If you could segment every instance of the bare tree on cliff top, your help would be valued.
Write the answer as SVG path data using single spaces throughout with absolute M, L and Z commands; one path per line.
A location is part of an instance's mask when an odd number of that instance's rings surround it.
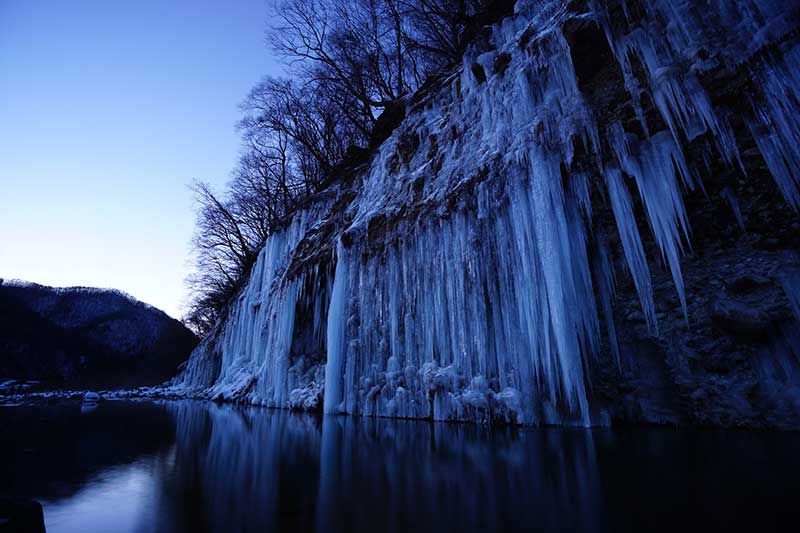
M 486 19 L 482 14 L 497 2 L 482 0 L 277 0 L 275 24 L 270 33 L 274 51 L 288 63 L 291 79 L 267 78 L 255 86 L 242 105 L 245 115 L 239 125 L 244 142 L 242 156 L 224 195 L 218 196 L 205 184 L 199 183 L 194 187 L 199 208 L 195 238 L 196 272 L 187 280 L 191 293 L 186 321 L 202 334 L 212 326 L 220 310 L 246 279 L 260 249 L 270 234 L 285 225 L 300 201 L 335 177 L 336 170 L 353 149 L 368 146 L 379 114 L 419 88 L 426 77 L 459 62 L 466 41 Z

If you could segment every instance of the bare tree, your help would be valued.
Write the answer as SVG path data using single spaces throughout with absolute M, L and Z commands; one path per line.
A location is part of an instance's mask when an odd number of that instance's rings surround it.
M 187 281 L 192 295 L 185 321 L 202 334 L 212 326 L 221 309 L 243 283 L 267 237 L 287 223 L 300 201 L 326 183 L 352 150 L 369 146 L 378 116 L 421 86 L 427 77 L 458 63 L 468 40 L 486 23 L 513 4 L 513 0 L 276 0 L 276 25 L 271 32 L 272 48 L 289 63 L 290 79 L 266 78 L 254 87 L 242 105 L 244 116 L 239 125 L 243 140 L 243 151 L 224 196 L 217 196 L 206 183 L 198 182 L 193 186 L 199 208 L 195 235 L 196 271 Z
M 274 49 L 288 60 L 298 74 L 309 82 L 346 93 L 352 103 L 357 105 L 362 122 L 372 123 L 383 108 L 412 91 L 421 83 L 422 72 L 417 68 L 413 49 L 408 46 L 410 29 L 406 23 L 400 0 L 284 0 L 277 5 L 278 24 L 272 29 L 272 41 Z
M 267 78 L 256 86 L 250 93 L 243 106 L 247 114 L 240 124 L 246 140 L 252 144 L 275 145 L 275 136 L 281 137 L 286 143 L 281 151 L 286 157 L 285 164 L 295 169 L 302 176 L 294 181 L 304 184 L 308 192 L 314 189 L 344 156 L 350 145 L 363 143 L 369 132 L 348 110 L 352 109 L 344 97 L 323 86 L 313 86 L 314 90 L 301 89 L 292 81 L 273 78 Z
M 240 282 L 255 260 L 263 240 L 255 224 L 248 225 L 243 215 L 244 211 L 236 197 L 236 193 L 231 192 L 229 199 L 217 198 L 207 183 L 197 182 L 192 186 L 199 207 L 193 243 L 196 258 L 195 273 L 187 280 L 191 294 L 186 322 L 200 333 L 204 333 L 205 329 L 211 325 L 212 318 L 238 287 Z

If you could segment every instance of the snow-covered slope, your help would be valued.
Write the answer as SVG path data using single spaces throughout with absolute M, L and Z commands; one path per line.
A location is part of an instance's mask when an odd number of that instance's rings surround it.
M 0 377 L 82 382 L 86 384 L 125 385 L 156 384 L 172 376 L 198 342 L 187 328 L 161 311 L 118 291 L 83 287 L 55 288 L 25 282 L 0 280 Z
M 759 288 L 770 300 L 765 339 L 742 343 L 788 370 L 781 377 L 767 371 L 752 385 L 769 388 L 784 380 L 784 396 L 755 406 L 739 386 L 719 378 L 737 403 L 735 421 L 710 419 L 711 423 L 750 423 L 777 401 L 793 424 L 800 416 L 800 342 L 781 325 L 791 322 L 789 298 L 795 298 L 800 198 L 800 6 L 792 0 L 710 0 L 706 2 L 656 0 L 520 1 L 513 14 L 489 30 L 465 55 L 461 69 L 407 102 L 405 119 L 353 181 L 334 185 L 265 246 L 246 286 L 212 334 L 195 350 L 184 373 L 174 380 L 173 391 L 277 406 L 381 416 L 587 425 L 607 422 L 612 417 L 663 421 L 696 407 L 632 414 L 616 404 L 630 381 L 659 373 L 637 370 L 637 339 L 660 345 L 672 397 L 679 404 L 715 379 L 701 364 L 702 377 L 689 361 L 694 353 L 733 350 L 729 347 L 696 348 L 694 336 L 731 337 L 710 310 L 710 293 L 698 266 L 686 277 L 682 265 L 696 235 L 711 248 L 748 255 L 733 275 L 766 275 L 771 285 Z M 753 236 L 775 240 L 785 253 L 753 253 Z M 725 232 L 736 231 L 735 246 L 714 228 L 726 216 Z M 749 362 L 731 375 L 751 375 L 757 365 Z M 676 377 L 685 366 L 694 386 Z M 647 411 L 652 402 L 639 399 L 635 409 Z

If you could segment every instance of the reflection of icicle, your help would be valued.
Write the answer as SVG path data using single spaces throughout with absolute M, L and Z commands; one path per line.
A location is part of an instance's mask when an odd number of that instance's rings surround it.
M 342 475 L 343 469 L 340 462 L 344 460 L 342 449 L 344 442 L 344 433 L 342 425 L 348 423 L 332 416 L 324 416 L 322 423 L 322 441 L 319 458 L 319 480 L 316 504 L 316 528 L 318 532 L 325 532 L 338 529 L 336 526 L 339 520 L 339 513 L 337 504 L 338 488 L 343 485 Z M 345 465 L 344 472 L 350 472 L 349 465 Z

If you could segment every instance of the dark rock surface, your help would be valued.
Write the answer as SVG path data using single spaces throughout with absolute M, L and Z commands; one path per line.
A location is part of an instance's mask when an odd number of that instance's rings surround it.
M 793 271 L 800 261 L 792 250 L 766 251 L 750 246 L 761 236 L 743 234 L 739 242 L 731 248 L 718 248 L 686 259 L 684 266 L 688 306 L 688 321 L 684 316 L 668 273 L 662 272 L 655 278 L 659 323 L 659 332 L 649 332 L 642 317 L 634 288 L 623 283 L 615 305 L 621 355 L 618 367 L 609 355 L 595 365 L 595 393 L 607 400 L 613 417 L 620 422 L 735 427 L 800 428 L 800 326 L 790 310 L 790 305 L 780 280 L 784 273 Z
M 0 532 L 5 533 L 44 533 L 45 529 L 42 508 L 41 504 L 34 500 L 0 499 Z
M 132 386 L 157 384 L 172 376 L 197 343 L 196 337 L 184 326 L 161 311 L 116 291 L 85 288 L 59 289 L 31 284 L 0 282 L 0 381 L 13 379 L 40 380 L 49 384 L 80 386 Z

